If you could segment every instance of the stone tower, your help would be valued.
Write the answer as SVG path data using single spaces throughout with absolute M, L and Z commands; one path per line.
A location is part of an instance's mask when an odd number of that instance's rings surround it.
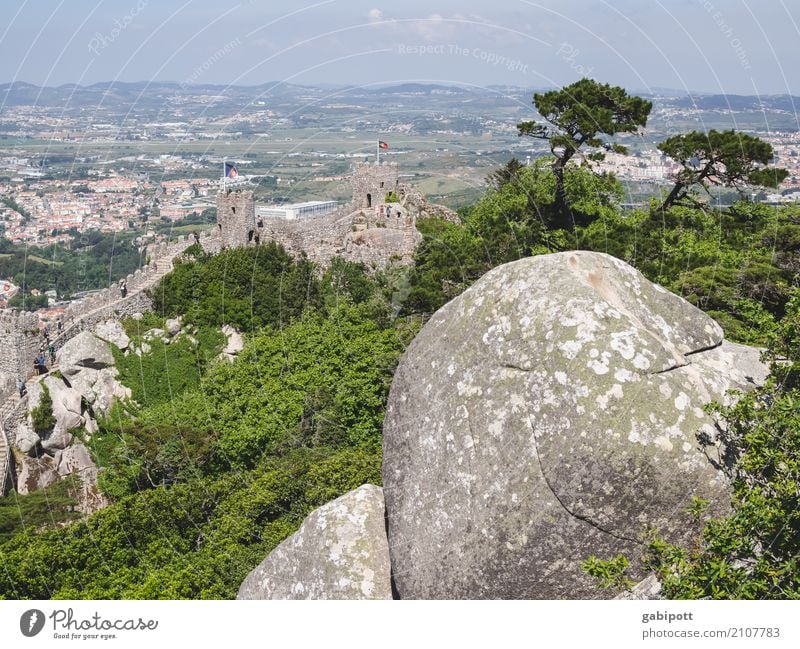
M 0 355 L 0 393 L 13 389 L 16 378 L 27 379 L 32 373 L 32 363 L 38 352 L 41 337 L 38 322 L 38 318 L 35 313 L 7 309 L 0 311 L 0 347 L 3 351 Z
M 217 193 L 217 224 L 222 246 L 231 248 L 257 244 L 258 234 L 256 227 L 254 195 L 251 190 L 238 190 L 230 188 L 224 188 Z
M 385 202 L 384 197 L 390 192 L 397 192 L 398 186 L 398 168 L 397 163 L 386 162 L 381 164 L 357 163 L 354 167 L 354 172 L 350 182 L 353 194 L 353 201 L 358 208 L 373 208 Z

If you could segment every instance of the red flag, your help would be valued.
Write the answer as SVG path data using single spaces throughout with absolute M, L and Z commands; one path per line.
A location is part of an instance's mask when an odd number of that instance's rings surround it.
M 384 141 L 379 140 L 378 143 L 379 147 L 382 149 L 388 149 L 389 147 L 388 143 Z

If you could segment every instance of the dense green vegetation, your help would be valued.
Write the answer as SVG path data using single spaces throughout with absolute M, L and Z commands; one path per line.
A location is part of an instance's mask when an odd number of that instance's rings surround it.
M 116 410 L 91 442 L 101 464 L 106 467 L 100 483 L 112 496 L 119 497 L 157 484 L 176 483 L 187 479 L 252 468 L 265 458 L 279 456 L 298 448 L 358 448 L 378 455 L 384 406 L 393 371 L 408 335 L 393 327 L 383 328 L 369 318 L 366 306 L 342 305 L 326 316 L 314 311 L 279 331 L 266 329 L 254 335 L 235 363 L 218 363 L 196 381 L 184 381 L 189 372 L 179 370 L 192 361 L 190 351 L 174 365 L 166 364 L 162 383 L 174 382 L 170 389 L 148 396 L 143 389 L 135 391 L 149 405 L 129 408 L 130 417 Z M 151 359 L 156 347 L 141 362 L 149 368 L 160 362 Z M 184 380 L 182 393 L 175 390 L 180 380 Z
M 554 172 L 546 166 L 522 167 L 512 163 L 493 177 L 495 184 L 475 206 L 463 212 L 463 226 L 433 220 L 419 224 L 425 238 L 417 252 L 411 278 L 411 292 L 403 310 L 407 313 L 429 314 L 469 286 L 491 267 L 529 255 L 571 249 L 587 249 L 605 252 L 628 262 L 648 277 L 707 311 L 722 324 L 729 339 L 761 344 L 783 314 L 790 290 L 800 269 L 800 209 L 794 207 L 776 208 L 741 201 L 725 213 L 712 209 L 675 207 L 667 211 L 656 209 L 623 212 L 617 206 L 623 192 L 614 177 L 593 175 L 586 167 L 569 167 L 565 175 L 565 191 L 572 210 L 579 213 L 576 222 L 586 222 L 572 233 L 546 226 L 557 207 Z
M 20 495 L 12 491 L 5 497 L 0 499 L 0 544 L 13 538 L 17 534 L 26 530 L 33 532 L 42 528 L 55 526 L 75 519 L 81 515 L 75 509 L 76 502 L 71 494 L 78 483 L 77 476 L 70 476 L 65 479 L 43 489 L 24 495 Z
M 380 482 L 380 456 L 347 448 L 337 452 L 318 449 L 297 451 L 279 459 L 267 461 L 251 472 L 234 472 L 204 480 L 153 488 L 124 498 L 87 519 L 65 527 L 43 531 L 26 530 L 0 546 L 0 560 L 5 568 L 0 572 L 0 598 L 95 598 L 232 598 L 246 575 L 266 554 L 295 529 L 309 511 L 362 484 Z
M 25 307 L 32 310 L 41 305 L 35 300 L 31 300 L 30 291 L 35 288 L 40 291 L 55 290 L 59 299 L 66 299 L 78 292 L 103 288 L 136 270 L 141 264 L 140 254 L 129 235 L 122 238 L 114 235 L 92 231 L 81 234 L 75 233 L 68 245 L 52 245 L 41 248 L 31 248 L 13 243 L 0 237 L 0 278 L 9 278 L 17 285 L 24 288 L 26 294 Z M 18 302 L 11 305 L 21 307 L 21 295 Z
M 255 249 L 254 254 L 236 250 L 225 251 L 217 256 L 206 256 L 198 246 L 192 246 L 187 252 L 187 260 L 176 267 L 153 292 L 156 312 L 171 317 L 183 314 L 189 323 L 197 325 L 219 325 L 226 323 L 246 332 L 268 325 L 279 326 L 299 316 L 306 307 L 320 306 L 320 283 L 315 279 L 312 264 L 303 260 L 296 262 L 277 244 L 271 242 Z
M 134 344 L 141 350 L 144 344 L 149 351 L 141 355 L 133 353 L 126 355 L 114 348 L 115 365 L 119 371 L 119 381 L 132 390 L 132 397 L 140 406 L 148 406 L 168 401 L 189 387 L 198 385 L 201 377 L 224 343 L 224 335 L 217 329 L 206 327 L 194 331 L 192 335 L 182 335 L 166 344 L 158 335 L 145 341 L 142 334 L 147 330 L 138 321 L 128 321 L 128 332 Z M 150 328 L 163 327 L 163 319 L 157 317 L 154 324 L 150 319 Z
M 772 338 L 768 355 L 775 362 L 771 378 L 766 385 L 742 396 L 736 405 L 728 407 L 713 404 L 710 410 L 720 418 L 722 441 L 727 449 L 725 466 L 734 485 L 733 514 L 727 518 L 708 522 L 695 548 L 674 547 L 657 538 L 650 541 L 648 563 L 661 576 L 666 597 L 676 599 L 795 599 L 800 598 L 800 418 L 800 292 L 796 290 L 785 315 Z

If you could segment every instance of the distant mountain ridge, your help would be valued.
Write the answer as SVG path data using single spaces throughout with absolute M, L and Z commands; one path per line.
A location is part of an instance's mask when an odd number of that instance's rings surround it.
M 222 91 L 237 94 L 249 94 L 270 91 L 278 94 L 334 92 L 338 95 L 361 94 L 462 94 L 529 93 L 550 89 L 546 88 L 499 85 L 476 87 L 460 84 L 410 82 L 363 86 L 355 86 L 351 84 L 334 84 L 306 85 L 289 83 L 282 81 L 272 81 L 254 85 L 192 84 L 158 81 L 107 81 L 84 85 L 71 83 L 54 86 L 40 86 L 23 81 L 0 83 L 0 94 L 6 104 L 11 103 L 15 104 L 35 93 L 42 98 L 54 98 L 64 92 L 93 92 L 138 93 L 144 91 L 179 92 L 188 94 L 211 93 Z M 713 109 L 717 108 L 750 109 L 764 104 L 772 108 L 789 108 L 800 107 L 800 97 L 789 94 L 755 95 L 719 94 L 664 88 L 654 88 L 649 91 L 632 91 L 637 94 L 648 97 L 668 97 L 678 105 L 690 108 Z

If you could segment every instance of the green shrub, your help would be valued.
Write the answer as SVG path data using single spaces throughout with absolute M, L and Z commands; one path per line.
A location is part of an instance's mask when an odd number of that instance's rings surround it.
M 0 598 L 27 599 L 73 598 L 78 599 L 213 599 L 234 598 L 242 580 L 278 544 L 296 530 L 305 515 L 326 502 L 365 483 L 380 484 L 380 454 L 363 451 L 298 450 L 282 458 L 271 460 L 255 470 L 196 480 L 168 487 L 161 486 L 129 496 L 85 519 L 60 528 L 37 531 L 29 527 L 0 545 L 4 570 L 0 572 Z
M 800 414 L 800 371 L 800 293 L 796 293 L 787 305 L 787 314 L 776 328 L 769 353 L 780 361 L 773 366 L 773 375 L 766 385 L 740 397 L 734 406 L 711 405 L 709 409 L 720 421 L 720 441 L 726 450 L 725 463 L 734 486 L 733 512 L 729 517 L 708 522 L 698 546 L 694 548 L 675 547 L 656 537 L 649 545 L 648 563 L 661 577 L 666 598 L 763 599 L 800 599 Z M 706 444 L 714 443 L 709 440 L 700 440 Z
M 38 406 L 37 406 L 30 411 L 33 428 L 36 433 L 41 436 L 51 431 L 55 425 L 56 421 L 53 412 L 53 403 L 47 386 L 42 380 L 39 384 L 41 387 L 41 394 Z
M 71 496 L 75 489 L 79 487 L 79 478 L 74 474 L 46 488 L 24 495 L 12 491 L 5 497 L 0 497 L 0 545 L 22 531 L 38 531 L 48 527 L 54 527 L 79 517 L 80 513 L 75 510 L 76 500 Z

